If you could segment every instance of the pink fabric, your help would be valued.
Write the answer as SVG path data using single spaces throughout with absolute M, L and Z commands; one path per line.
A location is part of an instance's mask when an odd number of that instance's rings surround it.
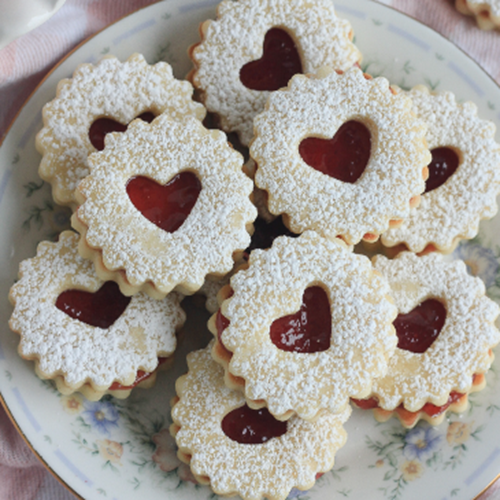
M 0 138 L 4 135 L 8 126 L 23 103 L 41 79 L 59 59 L 88 36 L 123 16 L 155 1 L 151 0 L 68 0 L 58 13 L 45 24 L 15 41 L 0 51 Z M 4 411 L 0 407 L 0 500 L 70 500 L 75 498 L 62 487 L 41 465 L 9 421 Z M 460 14 L 455 10 L 453 0 L 379 0 L 418 19 L 449 38 L 477 61 L 500 83 L 500 31 L 482 32 L 477 28 L 473 19 Z M 500 500 L 500 484 L 495 484 L 479 500 Z

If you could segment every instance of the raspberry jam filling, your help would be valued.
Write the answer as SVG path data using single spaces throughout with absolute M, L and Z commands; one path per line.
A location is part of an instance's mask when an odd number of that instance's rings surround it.
M 285 316 L 274 321 L 271 326 L 270 331 L 271 340 L 279 349 L 290 352 L 309 353 L 321 352 L 326 350 L 330 347 L 331 337 L 331 316 L 330 303 L 327 295 L 324 289 L 319 286 L 313 286 L 306 289 L 303 295 L 301 307 L 297 313 Z
M 299 152 L 304 161 L 314 169 L 343 182 L 354 183 L 361 177 L 368 163 L 371 153 L 371 135 L 366 125 L 358 121 L 350 120 L 341 126 L 332 139 L 324 139 L 317 137 L 308 137 L 299 144 Z
M 303 72 L 300 57 L 295 43 L 290 35 L 282 29 L 278 28 L 272 28 L 267 33 L 264 40 L 263 49 L 263 54 L 261 59 L 245 64 L 240 71 L 240 80 L 246 87 L 252 90 L 263 91 L 274 91 L 286 86 L 293 75 Z
M 176 176 L 165 185 L 161 185 L 153 180 L 143 176 L 134 177 L 129 180 L 126 187 L 127 193 L 134 206 L 150 221 L 163 230 L 172 233 L 179 229 L 189 215 L 197 200 L 202 188 L 201 183 L 197 176 L 191 172 L 182 172 Z
M 146 372 L 139 370 L 137 374 L 136 378 L 132 384 L 128 386 L 124 386 L 118 382 L 114 382 L 109 388 L 108 391 L 127 390 L 131 390 L 139 384 L 152 376 L 153 372 Z M 168 358 L 158 358 L 158 365 L 157 369 L 166 362 Z
M 280 349 L 288 352 L 313 353 L 327 350 L 330 346 L 331 340 L 331 313 L 329 299 L 324 289 L 319 286 L 311 286 L 304 291 L 301 307 L 297 313 L 279 318 L 272 323 L 270 330 L 271 341 Z M 218 342 L 225 348 L 220 335 L 228 326 L 231 322 L 218 310 L 215 320 L 218 338 Z M 232 356 L 232 352 L 225 350 Z
M 110 118 L 102 117 L 93 122 L 89 130 L 89 138 L 91 143 L 98 151 L 102 151 L 105 146 L 104 139 L 107 134 L 111 132 L 125 132 L 128 126 L 118 122 Z M 156 116 L 151 112 L 145 112 L 135 118 L 140 119 L 149 123 L 151 123 Z
M 127 307 L 130 302 L 131 298 L 123 295 L 120 291 L 118 286 L 115 282 L 107 281 L 96 293 L 74 289 L 64 291 L 58 297 L 56 301 L 56 307 L 71 317 L 92 326 L 107 329 L 120 317 Z
M 422 408 L 422 409 L 416 412 L 410 412 L 404 408 L 403 404 L 399 405 L 396 410 L 404 411 L 410 415 L 416 415 L 421 412 L 425 413 L 431 417 L 437 417 L 447 410 L 452 404 L 460 400 L 465 395 L 454 391 L 450 393 L 447 403 L 441 406 L 437 406 L 431 403 L 426 403 Z M 374 397 L 363 400 L 357 399 L 351 399 L 359 408 L 367 410 L 370 409 L 379 408 L 377 398 Z
M 253 249 L 266 249 L 271 247 L 274 240 L 279 236 L 297 237 L 298 235 L 289 231 L 287 227 L 284 224 L 281 216 L 268 223 L 268 222 L 259 217 L 254 221 L 254 233 L 252 236 L 250 246 L 244 251 L 249 254 Z
M 245 405 L 228 413 L 223 419 L 221 423 L 223 432 L 232 440 L 242 444 L 261 444 L 266 442 L 273 438 L 281 436 L 287 432 L 287 423 L 275 419 L 266 408 L 254 410 Z
M 398 337 L 398 348 L 415 353 L 424 353 L 432 344 L 438 336 L 444 325 L 446 318 L 447 311 L 443 303 L 435 299 L 428 299 L 406 314 L 399 314 L 393 323 Z
M 454 174 L 458 167 L 459 163 L 459 158 L 457 154 L 453 149 L 446 147 L 441 147 L 431 150 L 432 159 L 431 162 L 428 166 L 429 170 L 429 176 L 426 182 L 426 186 L 425 193 L 429 192 L 439 187 L 443 184 Z

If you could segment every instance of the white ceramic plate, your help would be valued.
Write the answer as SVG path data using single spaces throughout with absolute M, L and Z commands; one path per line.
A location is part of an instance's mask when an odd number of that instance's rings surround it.
M 203 346 L 210 337 L 203 325 L 207 317 L 200 309 L 189 306 L 190 317 L 174 369 L 160 375 L 156 388 L 148 391 L 135 390 L 127 401 L 109 400 L 91 404 L 79 397 L 60 397 L 49 383 L 42 382 L 34 375 L 32 363 L 21 360 L 17 354 L 18 337 L 9 330 L 7 323 L 12 309 L 7 300 L 7 291 L 16 278 L 19 260 L 33 256 L 38 241 L 57 235 L 68 223 L 68 212 L 54 205 L 48 188 L 37 177 L 39 158 L 34 146 L 35 135 L 41 127 L 41 107 L 54 97 L 57 81 L 70 75 L 79 63 L 96 61 L 104 54 L 112 53 L 124 60 L 134 51 L 142 52 L 150 63 L 165 59 L 172 64 L 177 77 L 183 77 L 191 67 L 186 52 L 187 47 L 198 40 L 198 22 L 214 16 L 215 0 L 169 0 L 150 6 L 118 22 L 84 44 L 54 71 L 27 103 L 10 130 L 0 150 L 0 287 L 3 298 L 0 302 L 0 391 L 5 404 L 26 439 L 52 471 L 76 493 L 87 499 L 117 498 L 123 500 L 137 498 L 182 500 L 214 498 L 211 491 L 185 480 L 190 478 L 187 466 L 180 466 L 168 437 L 169 405 L 176 377 L 184 371 L 184 356 L 189 350 Z M 349 437 L 346 446 L 338 453 L 336 467 L 321 479 L 313 490 L 303 494 L 303 498 L 321 500 L 336 498 L 397 500 L 401 498 L 458 499 L 469 500 L 482 491 L 500 472 L 500 387 L 496 362 L 488 376 L 488 388 L 471 398 L 471 410 L 462 415 L 451 414 L 437 429 L 422 423 L 413 431 L 405 431 L 396 420 L 377 425 L 370 412 L 355 411 L 347 426 Z M 364 55 L 363 68 L 375 75 L 383 75 L 404 88 L 423 82 L 437 90 L 453 90 L 460 100 L 472 100 L 478 104 L 480 116 L 500 124 L 500 89 L 476 64 L 438 34 L 393 10 L 368 0 L 337 0 L 337 12 L 352 22 L 358 44 Z M 482 224 L 479 238 L 456 251 L 485 282 L 491 297 L 500 299 L 500 225 L 498 219 Z

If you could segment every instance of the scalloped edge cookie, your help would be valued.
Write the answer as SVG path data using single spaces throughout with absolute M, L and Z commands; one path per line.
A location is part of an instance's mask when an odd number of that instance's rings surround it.
M 202 121 L 205 116 L 205 108 L 192 100 L 193 88 L 189 82 L 174 79 L 171 66 L 164 61 L 149 66 L 143 56 L 135 53 L 122 63 L 115 57 L 110 55 L 105 57 L 96 65 L 86 63 L 78 66 L 71 79 L 65 79 L 58 82 L 55 99 L 44 106 L 42 114 L 44 126 L 36 138 L 36 148 L 43 155 L 39 168 L 40 177 L 51 184 L 53 197 L 57 204 L 76 207 L 74 192 L 78 182 L 88 174 L 88 155 L 96 151 L 89 138 L 89 128 L 95 120 L 103 117 L 112 118 L 121 123 L 127 124 L 144 112 L 149 111 L 156 115 L 166 112 L 176 119 L 191 115 Z
M 352 412 L 348 406 L 340 414 L 334 415 L 324 411 L 314 423 L 294 417 L 287 422 L 287 432 L 279 437 L 275 437 L 261 444 L 241 444 L 229 438 L 222 430 L 221 421 L 227 413 L 246 404 L 242 393 L 227 388 L 224 383 L 224 371 L 210 356 L 213 340 L 206 349 L 190 353 L 187 358 L 188 372 L 176 381 L 177 396 L 174 400 L 172 411 L 173 424 L 170 428 L 179 448 L 178 455 L 180 460 L 189 464 L 196 479 L 203 484 L 209 484 L 216 494 L 226 496 L 239 495 L 245 500 L 257 500 L 265 497 L 271 500 L 284 500 L 294 486 L 305 491 L 314 485 L 317 474 L 333 468 L 336 452 L 345 444 L 346 434 L 343 425 Z
M 263 41 L 266 34 L 273 26 L 285 29 L 294 39 L 300 53 L 304 73 L 311 73 L 326 65 L 344 70 L 361 61 L 361 54 L 352 42 L 353 32 L 349 22 L 337 17 L 331 0 L 296 0 L 292 3 L 288 0 L 225 0 L 217 6 L 217 20 L 206 20 L 200 27 L 201 42 L 191 47 L 189 54 L 195 66 L 189 77 L 195 87 L 201 91 L 201 98 L 208 110 L 219 115 L 221 128 L 228 132 L 236 131 L 242 144 L 248 146 L 253 136 L 253 118 L 262 111 L 270 92 L 250 90 L 240 81 L 240 69 L 247 63 L 260 59 L 263 52 Z
M 150 124 L 137 120 L 132 123 L 126 132 L 109 134 L 106 149 L 89 157 L 90 174 L 77 186 L 76 197 L 81 204 L 72 218 L 72 225 L 81 235 L 79 250 L 82 256 L 93 260 L 98 275 L 104 279 L 116 281 L 125 295 L 132 295 L 142 290 L 155 298 L 162 298 L 174 289 L 185 295 L 191 295 L 201 288 L 207 275 L 222 276 L 231 270 L 234 264 L 233 255 L 243 251 L 250 243 L 250 234 L 257 212 L 250 199 L 254 184 L 242 171 L 243 157 L 230 147 L 223 132 L 216 130 L 208 131 L 196 118 L 188 117 L 180 122 L 163 113 Z M 132 203 L 126 191 L 127 184 L 132 177 L 145 176 L 163 185 L 182 172 L 193 172 L 199 179 L 202 189 L 188 217 L 176 231 L 169 233 L 148 220 Z
M 387 80 L 381 77 L 373 79 L 356 67 L 340 74 L 330 68 L 323 68 L 316 76 L 295 75 L 290 81 L 288 87 L 271 94 L 264 111 L 254 119 L 255 138 L 250 148 L 250 154 L 258 166 L 255 176 L 256 186 L 267 191 L 269 211 L 276 215 L 285 213 L 285 222 L 295 234 L 310 228 L 330 238 L 340 236 L 349 244 L 356 244 L 362 239 L 373 241 L 391 226 L 396 226 L 410 214 L 410 207 L 419 204 L 419 195 L 424 192 L 430 158 L 425 139 L 427 126 L 413 114 L 411 99 L 392 91 Z M 343 182 L 310 167 L 302 158 L 298 150 L 302 140 L 309 137 L 332 138 L 343 124 L 351 120 L 362 122 L 370 130 L 372 151 L 364 172 L 354 184 Z
M 176 347 L 176 332 L 183 326 L 185 315 L 179 304 L 179 298 L 175 293 L 160 301 L 154 300 L 142 293 L 135 295 L 119 318 L 108 328 L 95 327 L 75 319 L 56 307 L 56 300 L 62 292 L 73 289 L 95 292 L 101 288 L 103 281 L 96 276 L 92 263 L 80 257 L 77 251 L 78 235 L 72 231 L 62 232 L 57 243 L 43 242 L 39 244 L 36 257 L 20 262 L 19 280 L 10 290 L 9 299 L 15 307 L 9 322 L 10 328 L 20 335 L 19 353 L 22 358 L 35 361 L 35 371 L 41 379 L 53 379 L 63 394 L 79 391 L 89 395 L 89 399 L 98 399 L 108 391 L 115 381 L 126 387 L 133 384 L 139 370 L 153 374 L 158 366 L 158 357 L 170 358 Z M 122 397 L 128 396 L 129 392 L 120 393 Z

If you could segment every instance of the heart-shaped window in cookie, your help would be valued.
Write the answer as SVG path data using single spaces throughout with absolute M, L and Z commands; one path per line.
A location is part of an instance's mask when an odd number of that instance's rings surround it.
M 447 312 L 445 305 L 440 301 L 436 299 L 427 299 L 407 314 L 399 314 L 393 324 L 395 328 L 398 339 L 398 348 L 409 351 L 413 353 L 424 353 L 432 345 L 439 335 L 445 323 Z
M 59 295 L 56 301 L 56 307 L 71 317 L 92 326 L 107 329 L 122 315 L 130 302 L 131 298 L 123 295 L 120 291 L 116 283 L 110 281 L 105 283 L 99 290 L 93 293 L 86 291 L 75 289 L 66 290 Z
M 263 91 L 274 91 L 286 86 L 294 74 L 303 73 L 301 59 L 296 44 L 290 35 L 285 30 L 278 28 L 272 28 L 266 34 L 263 46 L 263 54 L 261 59 L 245 64 L 240 71 L 240 80 L 246 87 L 252 90 Z
M 89 139 L 91 143 L 98 151 L 102 151 L 105 146 L 105 137 L 108 133 L 115 132 L 124 132 L 128 129 L 128 124 L 123 124 L 111 118 L 105 117 L 101 117 L 93 122 L 89 130 Z M 148 123 L 152 122 L 156 116 L 151 112 L 148 111 L 143 113 L 136 117 L 136 119 L 140 119 Z
M 249 408 L 246 404 L 229 412 L 223 419 L 221 424 L 223 432 L 232 440 L 242 444 L 261 444 L 266 442 L 273 438 L 278 437 L 286 433 L 287 429 L 287 423 L 274 418 L 266 408 L 256 410 Z
M 428 166 L 429 172 L 429 176 L 426 182 L 425 194 L 436 189 L 445 183 L 456 171 L 460 163 L 460 159 L 459 156 L 455 150 L 449 147 L 439 147 L 431 150 L 432 159 L 431 162 Z
M 162 185 L 147 177 L 143 176 L 134 177 L 129 180 L 126 187 L 127 193 L 134 206 L 151 222 L 165 231 L 172 233 L 179 229 L 188 217 L 196 203 L 202 187 L 200 180 L 193 172 L 186 171 L 178 174 L 166 184 Z
M 367 166 L 371 153 L 371 132 L 365 124 L 356 120 L 350 120 L 342 125 L 331 139 L 325 139 L 318 137 L 309 137 L 302 140 L 299 146 L 299 152 L 303 160 L 311 167 L 329 176 L 346 183 L 354 183 L 361 177 Z
M 288 352 L 313 353 L 327 350 L 331 343 L 331 328 L 332 323 L 330 302 L 327 294 L 321 286 L 310 286 L 304 291 L 301 308 L 296 313 L 276 319 L 272 324 L 270 330 L 271 341 L 280 349 Z

